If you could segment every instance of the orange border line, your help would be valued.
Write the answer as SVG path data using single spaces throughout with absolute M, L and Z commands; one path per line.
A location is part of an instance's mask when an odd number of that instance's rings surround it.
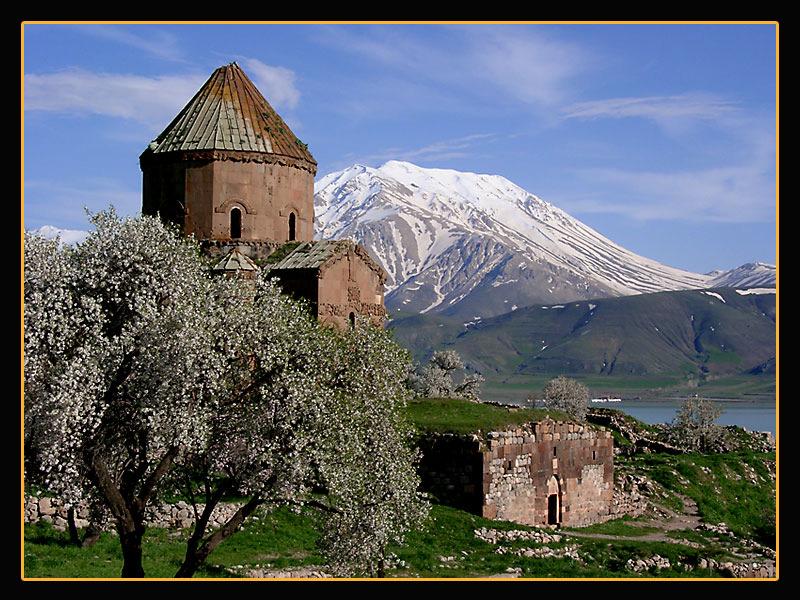
M 297 582 L 337 582 L 337 581 L 401 582 L 401 581 L 495 581 L 495 582 L 566 581 L 593 581 L 593 582 L 635 581 L 683 582 L 738 582 L 739 581 L 778 582 L 780 533 L 779 533 L 779 21 L 23 21 L 20 24 L 21 31 L 20 139 L 21 138 L 20 299 L 21 300 L 20 345 L 21 355 L 24 358 L 24 25 L 130 24 L 130 25 L 258 25 L 421 24 L 423 25 L 465 24 L 465 25 L 519 24 L 642 25 L 775 25 L 775 92 L 776 93 L 776 559 L 775 559 L 775 577 L 720 579 L 720 578 L 271 578 L 271 579 L 242 578 L 192 578 L 192 579 L 174 579 L 174 578 L 122 579 L 122 578 L 26 578 L 24 573 L 24 360 L 20 362 L 21 392 L 20 432 L 21 432 L 20 451 L 21 501 L 22 501 L 21 536 L 20 536 L 20 575 L 23 581 L 181 581 L 237 582 L 297 581 Z

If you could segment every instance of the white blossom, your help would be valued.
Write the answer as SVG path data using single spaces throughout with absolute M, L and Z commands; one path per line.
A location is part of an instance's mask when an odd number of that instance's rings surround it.
M 111 210 L 92 217 L 96 230 L 73 248 L 26 233 L 25 243 L 25 415 L 26 477 L 73 504 L 86 498 L 112 512 L 127 561 L 122 573 L 142 575 L 141 558 L 129 558 L 122 538 L 142 542 L 144 503 L 156 501 L 159 486 L 151 490 L 148 480 L 157 479 L 160 488 L 202 478 L 210 491 L 233 492 L 250 497 L 249 506 L 316 503 L 327 516 L 321 545 L 338 573 L 375 573 L 387 544 L 398 541 L 425 517 L 427 505 L 418 492 L 419 480 L 414 468 L 416 457 L 402 413 L 409 393 L 403 383 L 410 364 L 408 353 L 393 343 L 386 332 L 362 323 L 349 333 L 321 327 L 304 305 L 281 294 L 276 285 L 266 280 L 245 281 L 211 276 L 197 245 L 152 217 L 121 220 Z M 198 527 L 196 541 L 210 552 L 217 543 Z M 242 523 L 229 521 L 233 531 Z

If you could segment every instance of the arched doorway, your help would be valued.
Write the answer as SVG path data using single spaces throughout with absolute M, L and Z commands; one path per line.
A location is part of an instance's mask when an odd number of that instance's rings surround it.
M 294 212 L 291 212 L 288 220 L 289 230 L 288 241 L 296 241 L 296 217 Z
M 233 239 L 237 239 L 241 237 L 241 227 L 242 219 L 241 210 L 235 207 L 230 210 L 230 237 Z
M 547 525 L 556 525 L 560 524 L 562 520 L 561 515 L 562 510 L 561 503 L 561 492 L 560 483 L 556 476 L 551 476 L 547 484 Z
M 354 312 L 350 312 L 349 315 L 349 324 L 351 329 L 354 329 L 356 325 L 356 317 Z

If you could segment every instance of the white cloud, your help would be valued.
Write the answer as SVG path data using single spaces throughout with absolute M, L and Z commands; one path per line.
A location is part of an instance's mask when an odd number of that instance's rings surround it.
M 737 106 L 733 102 L 712 94 L 696 92 L 667 96 L 629 97 L 589 101 L 571 104 L 562 110 L 566 119 L 628 118 L 641 118 L 650 119 L 663 124 L 675 120 L 693 120 L 720 121 L 737 113 Z
M 69 69 L 64 71 L 45 74 L 25 74 L 24 106 L 26 111 L 40 111 L 57 112 L 78 115 L 99 115 L 133 120 L 144 124 L 157 132 L 167 125 L 196 92 L 206 79 L 203 75 L 196 74 L 149 77 L 124 74 L 96 73 L 81 69 Z
M 159 29 L 145 29 L 140 26 L 132 26 L 124 28 L 118 26 L 96 25 L 83 25 L 78 30 L 90 35 L 132 47 L 162 59 L 178 62 L 185 62 L 185 56 L 176 36 L 166 31 Z
M 89 231 L 79 230 L 63 229 L 48 225 L 43 226 L 31 232 L 41 236 L 47 239 L 54 239 L 59 238 L 62 244 L 73 245 L 84 241 L 89 234 Z
M 130 74 L 97 73 L 77 68 L 52 73 L 40 74 L 29 73 L 25 75 L 25 110 L 56 112 L 77 115 L 97 115 L 127 119 L 142 123 L 157 133 L 168 124 L 202 86 L 208 76 L 196 73 L 181 75 L 166 75 L 150 77 Z M 245 59 L 245 68 L 270 102 L 278 106 L 293 108 L 297 105 L 300 95 L 294 84 L 295 74 L 289 69 L 267 65 L 256 59 Z
M 584 51 L 575 45 L 545 34 L 539 29 L 519 30 L 502 27 L 470 34 L 471 48 L 467 58 L 478 77 L 485 79 L 522 102 L 537 105 L 551 106 L 564 101 L 572 95 L 572 86 L 577 76 L 590 66 L 591 61 Z
M 548 107 L 571 97 L 574 80 L 594 63 L 592 58 L 576 45 L 546 33 L 541 28 L 505 26 L 487 27 L 438 27 L 436 37 L 415 35 L 416 28 L 395 29 L 378 27 L 343 28 L 331 27 L 321 30 L 319 41 L 385 67 L 383 95 L 374 95 L 377 110 L 387 98 L 390 103 L 397 92 L 402 93 L 409 85 L 428 88 L 419 95 L 423 97 L 446 94 L 451 103 L 464 102 L 464 98 L 483 98 L 483 106 L 495 108 L 508 100 L 536 107 Z M 362 98 L 362 90 L 371 83 L 356 79 L 341 90 Z
M 255 58 L 245 58 L 241 60 L 244 68 L 255 84 L 270 103 L 278 107 L 295 108 L 300 100 L 300 93 L 295 84 L 296 76 L 292 70 L 282 67 L 270 66 Z
M 439 141 L 414 149 L 389 148 L 381 152 L 356 158 L 353 162 L 364 164 L 372 164 L 381 163 L 389 160 L 416 161 L 428 160 L 426 161 L 445 160 L 467 156 L 474 153 L 470 149 L 481 143 L 488 143 L 497 138 L 499 134 L 473 134 L 457 138 Z
M 695 222 L 726 222 L 730 223 L 771 222 L 775 217 L 775 192 L 774 177 L 765 165 L 756 163 L 745 165 L 673 172 L 633 171 L 618 169 L 586 169 L 577 172 L 605 197 L 564 203 L 570 212 L 603 213 L 617 214 L 640 220 L 674 219 Z

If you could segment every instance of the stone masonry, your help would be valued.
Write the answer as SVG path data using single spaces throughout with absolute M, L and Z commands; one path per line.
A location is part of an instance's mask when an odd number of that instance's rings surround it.
M 30 496 L 26 495 L 24 507 L 24 523 L 36 523 L 40 521 L 50 523 L 56 530 L 63 531 L 67 530 L 67 508 L 60 498 Z M 194 526 L 194 511 L 191 505 L 183 500 L 176 503 L 164 503 L 147 507 L 145 513 L 145 521 L 149 526 L 161 528 L 180 529 Z M 209 521 L 209 526 L 211 530 L 219 528 L 232 517 L 241 506 L 241 503 L 220 503 L 215 508 Z M 75 525 L 79 528 L 89 527 L 90 510 L 87 504 L 81 502 L 75 509 Z M 113 530 L 113 520 L 109 519 L 102 524 L 102 529 Z M 197 512 L 202 513 L 206 505 L 199 503 Z
M 508 520 L 529 525 L 551 525 L 582 526 L 611 519 L 614 495 L 613 474 L 613 440 L 609 431 L 593 429 L 580 423 L 556 422 L 548 419 L 511 430 L 490 432 L 485 441 L 478 436 L 435 436 L 422 441 L 423 458 L 421 467 L 423 487 L 442 502 L 480 514 L 487 518 Z

